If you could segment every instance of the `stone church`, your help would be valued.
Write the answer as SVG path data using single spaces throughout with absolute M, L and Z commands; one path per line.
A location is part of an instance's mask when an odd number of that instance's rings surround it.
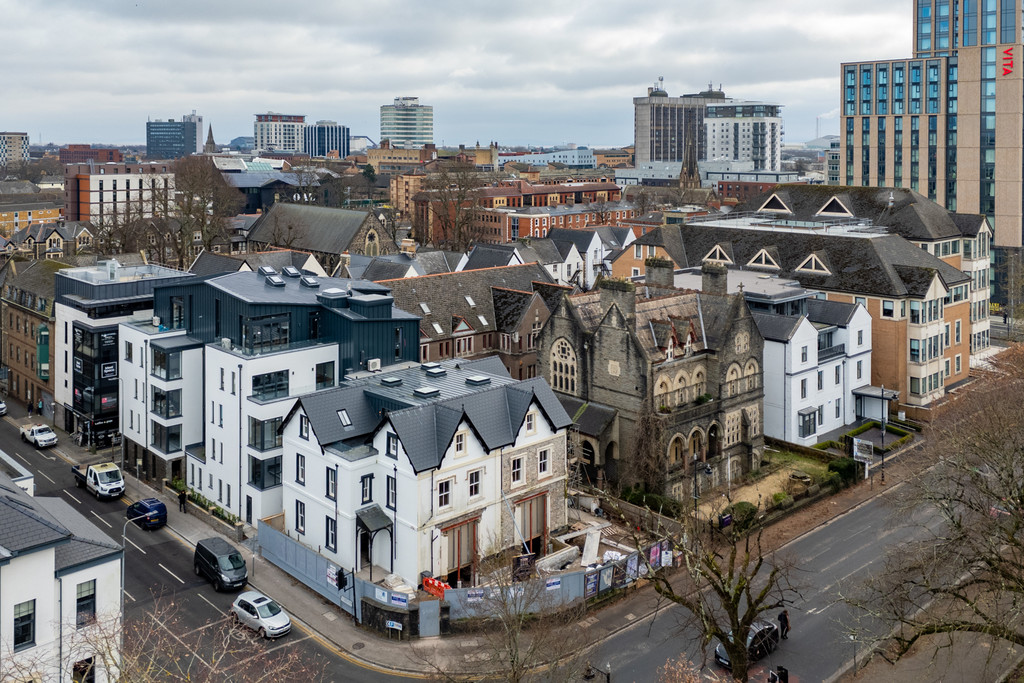
M 616 417 L 603 423 L 600 434 L 582 433 L 581 461 L 589 475 L 623 485 L 643 484 L 646 490 L 690 502 L 695 481 L 699 494 L 759 468 L 764 448 L 761 413 L 763 402 L 763 340 L 741 294 L 729 295 L 726 290 L 727 270 L 718 263 L 705 263 L 701 292 L 673 288 L 671 262 L 649 258 L 645 285 L 619 280 L 604 280 L 596 291 L 564 297 L 539 334 L 538 367 L 579 423 L 590 407 L 599 406 Z

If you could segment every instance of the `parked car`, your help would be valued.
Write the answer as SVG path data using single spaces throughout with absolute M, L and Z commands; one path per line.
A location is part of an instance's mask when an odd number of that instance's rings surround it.
M 213 583 L 215 590 L 219 591 L 244 587 L 247 582 L 247 566 L 239 551 L 219 536 L 198 540 L 194 555 L 194 571 L 197 576 L 204 576 Z
M 758 660 L 775 650 L 780 639 L 779 626 L 769 621 L 755 621 L 750 628 L 747 639 L 748 661 L 753 662 Z M 721 666 L 731 669 L 731 663 L 724 644 L 720 643 L 716 646 L 714 654 L 715 659 Z M 730 632 L 730 639 L 733 632 Z
M 147 498 L 131 504 L 127 507 L 126 514 L 127 519 L 133 520 L 138 525 L 142 528 L 152 530 L 160 527 L 166 524 L 167 518 L 167 509 L 165 504 L 157 498 Z
M 6 415 L 8 410 L 5 402 L 1 400 L 0 401 L 0 416 Z
M 291 629 L 291 622 L 289 616 L 277 603 L 266 596 L 256 591 L 246 591 L 238 596 L 231 607 L 232 617 L 238 622 L 256 631 L 262 638 L 275 638 L 287 634 Z

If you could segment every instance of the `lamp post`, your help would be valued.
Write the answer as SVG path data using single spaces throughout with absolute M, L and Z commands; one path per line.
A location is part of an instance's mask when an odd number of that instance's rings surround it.
M 884 444 L 886 432 L 888 409 L 888 401 L 886 398 L 884 383 L 881 387 L 881 395 L 883 403 L 883 411 L 881 425 L 881 445 L 882 449 L 881 470 L 881 484 L 885 485 L 885 446 Z
M 695 527 L 698 521 L 698 506 L 700 497 L 698 485 L 698 466 L 700 462 L 699 454 L 695 453 L 693 461 L 693 474 L 694 478 L 693 483 L 693 491 L 694 507 Z M 713 471 L 710 465 L 705 464 L 704 471 L 705 475 L 711 475 Z
M 123 527 L 122 534 L 122 546 L 121 569 L 121 585 L 120 608 L 122 623 L 124 619 L 124 596 L 125 590 L 124 586 L 125 576 L 125 561 L 126 539 L 126 534 L 127 524 L 147 517 L 148 513 L 127 519 Z

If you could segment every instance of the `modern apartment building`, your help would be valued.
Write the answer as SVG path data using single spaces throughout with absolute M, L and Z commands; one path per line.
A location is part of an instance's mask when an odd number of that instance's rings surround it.
M 342 160 L 349 155 L 349 128 L 333 121 L 321 120 L 313 124 L 307 125 L 303 132 L 303 151 L 311 157 L 334 157 Z
M 635 122 L 635 166 L 671 162 L 679 163 L 686 160 L 689 148 L 694 160 L 717 159 L 753 162 L 753 170 L 780 170 L 783 123 L 780 115 L 781 105 L 735 100 L 726 97 L 723 91 L 710 88 L 699 93 L 670 98 L 660 82 L 657 86 L 649 88 L 647 96 L 634 98 Z
M 91 221 L 95 226 L 114 225 L 121 221 L 150 217 L 157 213 L 166 202 L 173 200 L 174 188 L 174 175 L 171 165 L 167 163 L 145 163 L 141 164 L 119 163 L 89 164 L 69 164 L 65 166 L 65 218 L 69 221 Z
M 0 166 L 5 166 L 27 162 L 29 158 L 29 137 L 27 133 L 19 132 L 0 132 Z
M 918 0 L 912 4 L 914 16 L 911 57 L 899 59 L 845 63 L 841 66 L 842 100 L 840 183 L 845 185 L 909 187 L 955 212 L 985 214 L 994 229 L 996 299 L 1006 301 L 1008 280 L 1016 282 L 1011 303 L 1020 299 L 1020 251 L 1024 229 L 1024 96 L 1024 68 L 1021 63 L 1021 3 L 1016 1 Z
M 268 112 L 264 114 L 256 114 L 254 125 L 254 152 L 268 151 L 290 153 L 300 153 L 304 151 L 303 140 L 305 126 L 305 115 L 296 115 Z
M 86 144 L 69 144 L 59 149 L 59 161 L 63 164 L 79 164 L 91 161 L 95 163 L 123 162 L 123 155 L 117 148 L 96 148 Z
M 380 140 L 390 140 L 392 146 L 411 148 L 433 144 L 433 107 L 429 105 L 420 105 L 418 97 L 396 97 L 392 105 L 382 105 L 380 109 Z
M 179 122 L 172 119 L 152 121 L 147 121 L 146 126 L 147 148 L 147 158 L 153 160 L 174 159 L 203 152 L 203 117 L 194 112 L 183 116 Z

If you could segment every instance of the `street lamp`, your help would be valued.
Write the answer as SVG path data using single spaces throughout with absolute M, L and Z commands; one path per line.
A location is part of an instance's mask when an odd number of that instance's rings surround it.
M 698 506 L 700 495 L 698 485 L 698 474 L 699 454 L 695 453 L 693 460 L 693 474 L 694 478 L 693 483 L 693 488 L 694 510 L 695 524 L 698 522 Z M 705 474 L 710 476 L 713 471 L 709 464 L 705 464 L 704 471 Z
M 885 485 L 885 448 L 884 444 L 886 432 L 888 409 L 888 401 L 886 398 L 884 383 L 881 387 L 881 397 L 884 404 L 881 425 L 881 446 L 882 450 L 881 469 L 881 484 Z

